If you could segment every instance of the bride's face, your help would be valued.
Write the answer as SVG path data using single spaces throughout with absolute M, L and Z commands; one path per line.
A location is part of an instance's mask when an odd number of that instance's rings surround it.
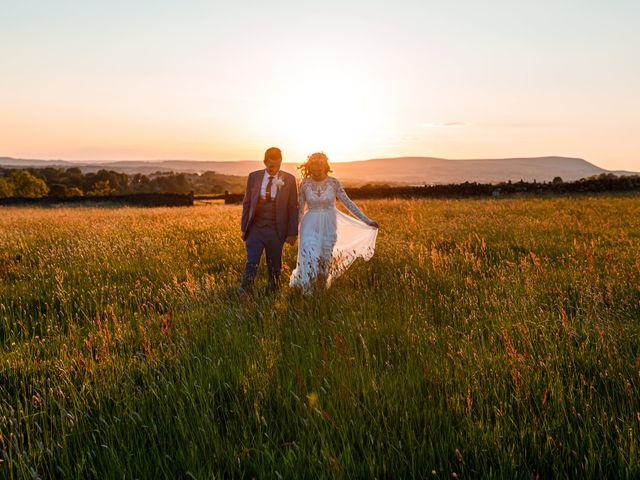
M 323 180 L 327 176 L 325 163 L 319 160 L 311 162 L 309 166 L 309 170 L 311 177 L 315 180 Z

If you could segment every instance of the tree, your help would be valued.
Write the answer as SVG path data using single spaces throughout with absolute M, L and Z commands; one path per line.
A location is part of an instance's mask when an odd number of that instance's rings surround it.
M 12 173 L 10 178 L 15 187 L 15 196 L 26 198 L 38 198 L 47 195 L 49 190 L 44 180 L 33 175 L 29 172 L 25 170 L 20 170 L 12 172 Z
M 108 180 L 101 180 L 94 183 L 92 190 L 87 195 L 96 196 L 103 196 L 110 195 L 114 193 L 114 189 L 112 189 Z
M 189 177 L 182 173 L 176 174 L 172 173 L 166 176 L 159 176 L 153 179 L 152 183 L 154 192 L 161 193 L 171 193 L 186 194 L 193 190 L 193 186 Z
M 50 186 L 53 184 L 64 184 L 65 171 L 61 168 L 49 167 L 38 169 L 30 169 L 31 173 L 39 177 L 44 179 L 46 183 Z
M 65 181 L 63 182 L 67 187 L 72 188 L 77 188 L 82 190 L 84 186 L 84 175 L 81 170 L 77 167 L 73 167 L 67 169 L 65 173 Z
M 4 178 L 0 178 L 0 198 L 12 197 L 13 196 L 15 191 L 14 186 L 10 179 Z
M 129 188 L 129 180 L 128 175 L 110 170 L 101 169 L 96 173 L 95 178 L 99 182 L 108 182 L 111 194 L 118 193 L 127 193 Z M 95 184 L 92 190 L 96 189 Z
M 68 191 L 67 187 L 63 184 L 59 183 L 54 183 L 49 185 L 49 195 L 53 197 L 63 197 L 67 196 L 67 191 Z
M 563 183 L 563 179 L 559 176 L 557 176 L 553 178 L 552 183 L 554 184 L 558 184 Z

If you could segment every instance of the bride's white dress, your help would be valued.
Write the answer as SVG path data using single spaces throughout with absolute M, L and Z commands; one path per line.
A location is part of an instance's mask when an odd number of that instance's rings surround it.
M 299 188 L 299 203 L 300 223 L 297 265 L 290 278 L 290 286 L 300 286 L 305 292 L 313 287 L 319 274 L 325 276 L 327 287 L 352 264 L 355 259 L 359 257 L 368 260 L 373 256 L 378 229 L 369 225 L 372 221 L 349 199 L 338 179 L 330 176 L 319 182 L 307 177 L 302 181 Z M 359 219 L 353 218 L 336 209 L 336 198 L 339 198 L 348 211 Z M 305 203 L 308 208 L 305 212 Z

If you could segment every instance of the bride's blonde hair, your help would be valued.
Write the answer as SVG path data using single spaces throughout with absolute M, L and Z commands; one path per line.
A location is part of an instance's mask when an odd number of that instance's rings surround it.
M 307 178 L 311 175 L 310 171 L 310 167 L 311 163 L 318 162 L 323 162 L 326 174 L 332 172 L 329 165 L 329 160 L 327 156 L 324 152 L 317 152 L 308 156 L 306 162 L 296 168 L 300 170 L 302 178 Z

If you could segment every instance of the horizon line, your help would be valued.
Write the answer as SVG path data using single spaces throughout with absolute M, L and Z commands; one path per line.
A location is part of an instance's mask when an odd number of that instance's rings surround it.
M 59 162 L 72 163 L 114 163 L 137 162 L 145 163 L 168 162 L 232 163 L 249 162 L 262 162 L 262 159 L 213 160 L 209 159 L 205 160 L 185 158 L 163 158 L 141 159 L 101 159 L 71 160 L 60 158 L 53 159 L 33 158 L 28 158 L 3 155 L 0 159 L 8 159 L 18 161 Z M 496 157 L 460 158 L 454 158 L 440 157 L 425 155 L 403 155 L 399 156 L 372 157 L 365 159 L 358 159 L 342 161 L 330 160 L 331 163 L 350 163 L 377 160 L 406 159 L 427 159 L 451 161 L 468 161 L 491 160 L 525 160 L 557 158 L 579 160 L 594 164 L 594 163 L 582 157 L 559 155 L 544 155 L 522 156 Z M 299 162 L 283 160 L 283 163 L 299 163 Z

